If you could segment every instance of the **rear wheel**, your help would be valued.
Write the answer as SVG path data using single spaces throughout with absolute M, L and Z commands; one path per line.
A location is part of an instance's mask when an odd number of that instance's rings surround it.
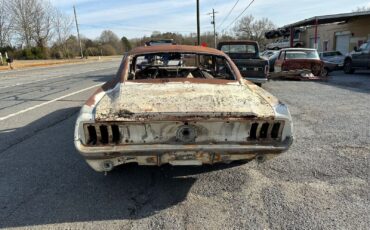
M 319 76 L 322 70 L 322 69 L 320 65 L 315 64 L 315 65 L 312 66 L 311 70 L 313 75 L 318 76 Z
M 322 69 L 321 74 L 322 77 L 326 77 L 330 74 L 329 73 L 328 67 L 327 69 L 326 67 Z
M 353 74 L 355 71 L 353 67 L 352 62 L 351 60 L 346 60 L 344 64 L 344 72 L 347 74 Z

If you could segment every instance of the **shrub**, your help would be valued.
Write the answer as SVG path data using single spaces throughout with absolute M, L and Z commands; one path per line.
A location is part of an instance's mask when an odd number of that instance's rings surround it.
M 115 49 L 112 45 L 108 44 L 106 44 L 101 47 L 103 55 L 108 56 L 112 55 L 116 55 L 117 54 Z

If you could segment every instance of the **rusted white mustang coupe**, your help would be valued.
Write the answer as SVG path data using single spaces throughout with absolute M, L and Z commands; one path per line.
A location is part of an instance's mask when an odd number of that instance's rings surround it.
M 117 165 L 133 162 L 143 165 L 160 165 L 168 163 L 172 165 L 198 165 L 254 159 L 261 160 L 268 159 L 287 150 L 293 141 L 293 126 L 288 108 L 273 96 L 261 88 L 242 78 L 237 68 L 227 55 L 215 49 L 192 46 L 168 45 L 136 48 L 124 57 L 116 77 L 98 89 L 83 106 L 76 122 L 74 142 L 77 149 L 94 170 L 104 172 L 112 170 Z

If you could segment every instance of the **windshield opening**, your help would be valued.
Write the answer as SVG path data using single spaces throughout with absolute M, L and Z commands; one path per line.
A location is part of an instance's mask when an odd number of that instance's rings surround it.
M 152 53 L 139 55 L 132 58 L 130 65 L 128 80 L 154 79 L 173 78 L 187 78 L 210 79 L 237 80 L 231 69 L 229 64 L 225 57 L 206 54 L 182 53 L 172 52 L 170 53 Z

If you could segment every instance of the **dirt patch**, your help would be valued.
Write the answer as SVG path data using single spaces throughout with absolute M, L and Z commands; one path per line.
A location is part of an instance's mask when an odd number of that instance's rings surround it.
M 79 64 L 95 62 L 100 61 L 108 61 L 113 60 L 119 58 L 121 58 L 121 56 L 106 56 L 104 57 L 90 57 L 87 59 L 78 59 L 80 58 L 73 59 L 53 60 L 15 60 L 12 64 L 13 69 L 22 69 L 27 68 L 42 67 L 58 65 L 67 64 Z M 11 70 L 10 66 L 6 65 L 2 65 L 4 66 L 0 66 L 0 71 Z

